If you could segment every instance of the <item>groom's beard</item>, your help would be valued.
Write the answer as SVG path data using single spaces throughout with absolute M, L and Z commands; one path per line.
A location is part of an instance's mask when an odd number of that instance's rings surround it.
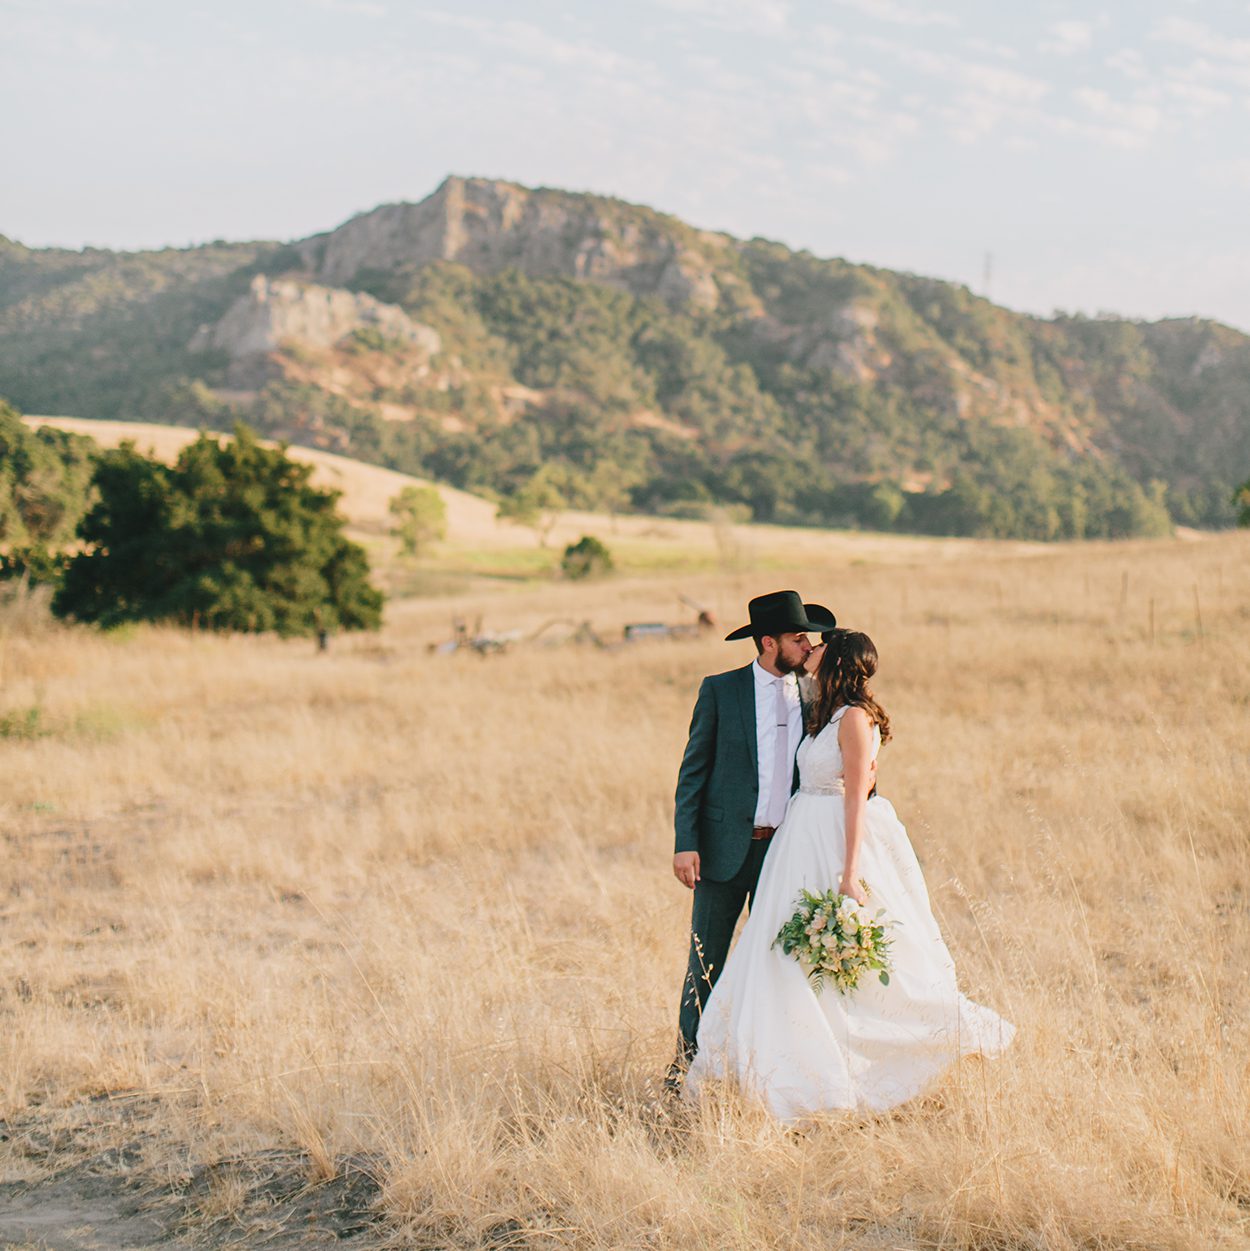
M 774 662 L 776 669 L 783 674 L 789 674 L 803 671 L 807 657 L 800 655 L 793 657 L 785 656 L 779 652 Z

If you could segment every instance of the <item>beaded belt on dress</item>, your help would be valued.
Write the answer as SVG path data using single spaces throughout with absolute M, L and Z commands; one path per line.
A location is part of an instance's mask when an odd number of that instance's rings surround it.
M 804 784 L 800 786 L 799 793 L 814 795 L 845 795 L 845 787 L 843 779 L 838 779 L 830 783 L 823 785 Z

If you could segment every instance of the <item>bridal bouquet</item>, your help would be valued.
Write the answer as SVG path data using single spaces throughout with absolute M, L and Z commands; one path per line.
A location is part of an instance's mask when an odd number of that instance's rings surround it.
M 784 953 L 794 957 L 806 974 L 815 992 L 819 995 L 827 978 L 844 994 L 855 989 L 865 971 L 875 970 L 882 985 L 889 984 L 888 949 L 892 940 L 886 935 L 890 922 L 882 921 L 883 908 L 870 917 L 852 898 L 831 890 L 818 895 L 803 889 L 796 901 L 796 912 L 781 928 L 772 945 L 781 947 Z

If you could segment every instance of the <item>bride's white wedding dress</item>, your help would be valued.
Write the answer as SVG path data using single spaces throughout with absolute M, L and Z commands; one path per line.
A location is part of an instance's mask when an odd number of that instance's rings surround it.
M 692 1099 L 709 1078 L 729 1078 L 760 1099 L 783 1122 L 828 1109 L 884 1110 L 916 1096 L 955 1061 L 966 1054 L 998 1055 L 1012 1041 L 1014 1025 L 959 993 L 954 964 L 934 919 L 920 865 L 891 803 L 880 797 L 868 801 L 860 857 L 861 875 L 871 890 L 869 909 L 883 908 L 893 926 L 888 987 L 869 973 L 845 996 L 828 982 L 818 997 L 794 958 L 771 946 L 780 928 L 793 914 L 801 887 L 818 894 L 839 886 L 845 854 L 845 815 L 838 727 L 844 707 L 820 733 L 803 741 L 798 752 L 800 783 L 766 858 L 747 923 L 704 1008 L 698 1033 L 698 1049 L 684 1089 Z M 874 728 L 873 758 L 880 748 L 880 732 Z

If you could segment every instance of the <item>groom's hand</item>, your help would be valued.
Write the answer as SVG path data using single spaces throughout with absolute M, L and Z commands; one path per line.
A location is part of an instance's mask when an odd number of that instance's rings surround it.
M 695 885 L 700 879 L 700 857 L 698 852 L 683 852 L 675 854 L 673 862 L 673 870 L 675 875 L 686 887 L 693 889 Z

